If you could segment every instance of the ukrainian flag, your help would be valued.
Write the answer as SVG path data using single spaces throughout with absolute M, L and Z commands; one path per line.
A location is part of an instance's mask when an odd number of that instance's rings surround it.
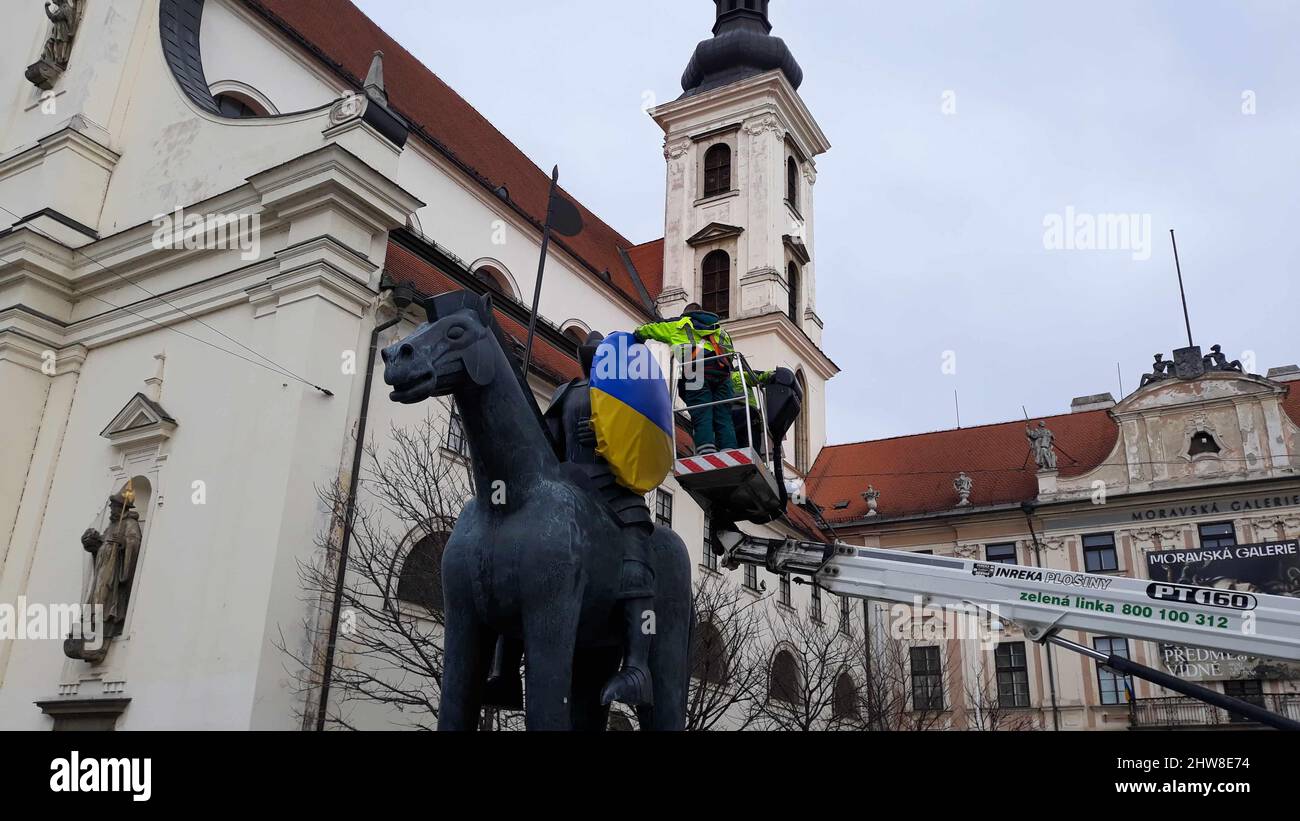
M 607 461 L 619 483 L 630 489 L 643 494 L 658 486 L 672 467 L 674 454 L 672 406 L 667 381 L 652 352 L 628 333 L 616 332 L 605 338 L 597 350 L 593 362 L 590 381 L 592 423 L 597 439 L 597 453 Z

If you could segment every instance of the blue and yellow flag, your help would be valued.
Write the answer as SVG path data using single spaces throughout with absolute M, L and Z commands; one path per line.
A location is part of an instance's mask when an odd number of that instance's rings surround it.
M 672 467 L 674 454 L 672 405 L 666 378 L 650 350 L 625 332 L 616 332 L 605 338 L 598 348 L 594 357 L 590 380 L 592 423 L 597 439 L 597 452 L 607 461 L 620 484 L 639 493 L 645 494 L 660 484 Z

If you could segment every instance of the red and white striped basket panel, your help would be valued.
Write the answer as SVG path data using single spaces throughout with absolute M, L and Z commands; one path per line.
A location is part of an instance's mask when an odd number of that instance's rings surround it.
M 721 451 L 711 454 L 688 457 L 677 460 L 675 464 L 676 473 L 681 474 L 699 473 L 717 469 L 735 467 L 754 464 L 753 453 L 745 449 L 733 449 Z

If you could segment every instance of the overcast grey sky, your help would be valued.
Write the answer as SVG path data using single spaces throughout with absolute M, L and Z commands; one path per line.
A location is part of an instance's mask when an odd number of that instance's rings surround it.
M 1256 371 L 1300 361 L 1296 298 L 1300 242 L 1300 2 L 1131 2 L 773 0 L 771 19 L 806 71 L 801 94 L 835 147 L 819 160 L 816 204 L 817 309 L 825 323 L 824 349 L 844 370 L 829 386 L 828 429 L 832 444 L 955 427 L 953 391 L 959 391 L 963 426 L 1048 414 L 1065 412 L 1074 396 L 1118 390 L 1117 362 L 1130 393 L 1156 353 L 1186 344 L 1167 229 L 1176 228 L 1196 342 L 1206 349 L 1217 341 L 1232 358 L 1255 357 Z M 664 172 L 659 128 L 642 111 L 650 94 L 659 103 L 680 95 L 679 77 L 697 41 L 710 35 L 714 5 L 708 0 L 443 2 L 439 0 L 356 0 L 361 7 L 544 167 L 560 163 L 566 188 L 633 241 L 662 237 Z M 1045 248 L 1046 225 L 1069 208 L 1077 215 L 1149 214 L 1149 259 L 1131 251 Z

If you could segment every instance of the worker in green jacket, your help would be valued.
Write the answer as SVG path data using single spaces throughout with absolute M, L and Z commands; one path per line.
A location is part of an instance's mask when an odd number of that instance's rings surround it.
M 643 325 L 633 332 L 638 341 L 657 340 L 680 350 L 684 367 L 683 394 L 693 422 L 693 436 L 696 454 L 702 455 L 738 447 L 730 404 L 714 404 L 739 396 L 732 390 L 731 359 L 723 355 L 735 352 L 731 338 L 721 326 L 719 315 L 705 310 L 697 303 L 689 303 L 679 319 Z

